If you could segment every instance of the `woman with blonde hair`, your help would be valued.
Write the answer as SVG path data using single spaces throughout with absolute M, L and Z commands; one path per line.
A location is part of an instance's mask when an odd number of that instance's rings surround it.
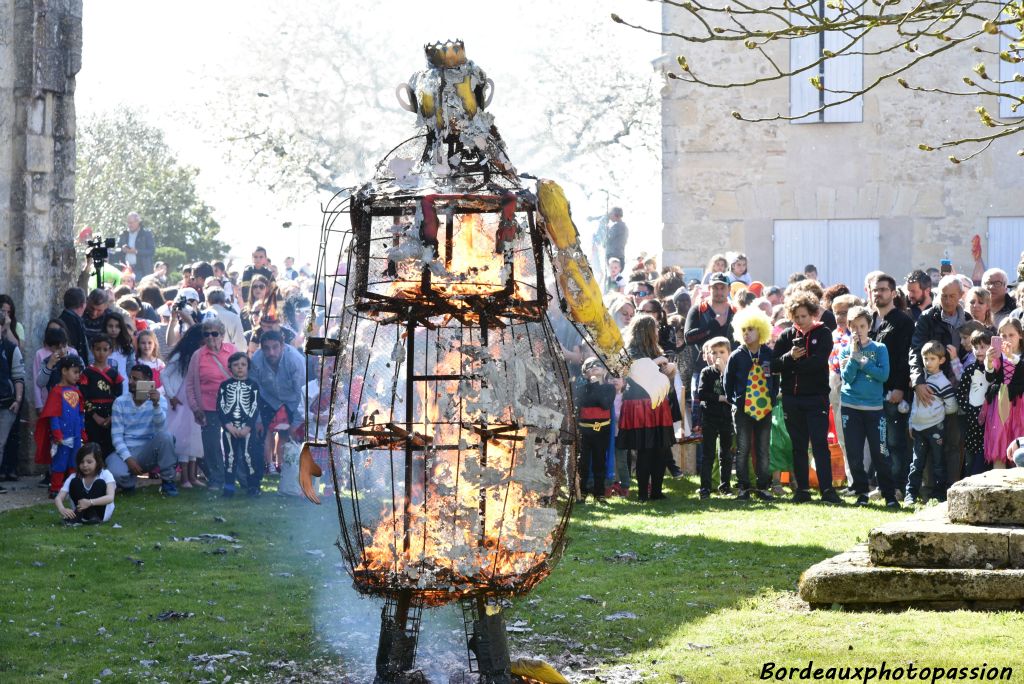
M 711 276 L 716 273 L 727 273 L 729 268 L 729 262 L 725 254 L 717 253 L 711 257 L 706 268 L 701 285 L 709 285 Z

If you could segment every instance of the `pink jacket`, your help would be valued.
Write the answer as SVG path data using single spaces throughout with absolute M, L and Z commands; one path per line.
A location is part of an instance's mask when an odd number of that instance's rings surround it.
M 190 407 L 193 412 L 198 410 L 209 411 L 216 410 L 217 391 L 221 383 L 230 377 L 228 366 L 228 358 L 237 350 L 229 343 L 223 343 L 220 351 L 215 355 L 204 345 L 194 353 L 190 360 L 185 379 L 186 395 Z M 221 361 L 219 366 L 214 359 Z

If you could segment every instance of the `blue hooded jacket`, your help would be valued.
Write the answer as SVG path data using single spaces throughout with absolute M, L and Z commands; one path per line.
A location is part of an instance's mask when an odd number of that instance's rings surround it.
M 871 341 L 859 351 L 868 359 L 864 364 L 852 359 L 852 344 L 846 346 L 839 352 L 839 363 L 842 368 L 841 372 L 842 384 L 840 391 L 842 406 L 855 409 L 868 410 L 879 410 L 883 408 L 884 394 L 884 384 L 889 377 L 890 369 L 888 350 L 886 345 Z M 845 359 L 849 362 L 843 366 Z

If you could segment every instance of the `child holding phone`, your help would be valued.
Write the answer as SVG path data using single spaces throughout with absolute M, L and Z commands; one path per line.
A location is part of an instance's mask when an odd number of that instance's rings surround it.
M 1007 317 L 999 324 L 997 337 L 992 337 L 992 345 L 985 354 L 984 360 L 987 378 L 991 383 L 987 396 L 988 404 L 985 410 L 984 446 L 985 460 L 996 468 L 1005 468 L 1008 462 L 1006 452 L 1009 443 L 1018 436 L 1024 434 L 1024 400 L 1020 399 L 1024 391 L 1024 370 L 1021 361 L 1024 330 L 1019 320 Z

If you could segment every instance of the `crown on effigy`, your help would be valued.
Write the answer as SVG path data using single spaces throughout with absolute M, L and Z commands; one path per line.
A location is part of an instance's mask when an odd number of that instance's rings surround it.
M 427 60 L 431 66 L 445 68 L 449 68 L 463 65 L 467 62 L 463 40 L 458 40 L 453 41 L 449 39 L 443 43 L 439 41 L 432 44 L 425 44 L 424 49 Z

